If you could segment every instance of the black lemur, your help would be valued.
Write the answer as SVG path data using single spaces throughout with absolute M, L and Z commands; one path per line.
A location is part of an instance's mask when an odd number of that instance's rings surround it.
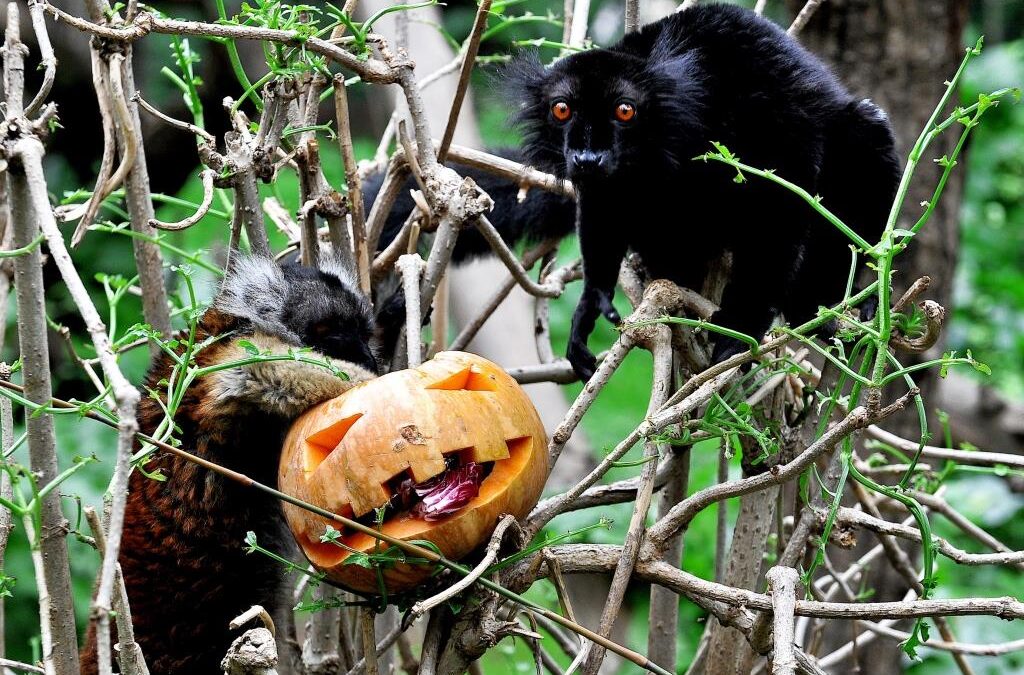
M 638 253 L 649 275 L 699 289 L 710 264 L 728 249 L 734 257 L 731 277 L 714 322 L 760 338 L 780 312 L 793 325 L 813 317 L 819 306 L 840 301 L 848 274 L 848 240 L 792 192 L 756 177 L 737 185 L 735 170 L 720 163 L 691 161 L 720 141 L 748 165 L 768 169 L 806 189 L 868 241 L 879 239 L 900 176 L 892 131 L 883 111 L 869 101 L 853 97 L 822 62 L 771 22 L 741 7 L 706 3 L 648 25 L 608 48 L 577 52 L 546 68 L 532 55 L 520 56 L 503 70 L 499 79 L 521 105 L 515 119 L 524 133 L 523 154 L 530 165 L 573 181 L 578 193 L 576 220 L 584 266 L 584 291 L 573 318 L 567 357 L 584 380 L 593 374 L 596 360 L 586 345 L 599 313 L 616 322 L 620 319 L 611 304 L 620 263 L 629 248 Z M 538 239 L 571 231 L 565 200 L 541 195 L 519 206 L 511 200 L 516 187 L 492 185 L 483 186 L 498 203 L 490 219 L 509 242 L 527 235 Z M 718 336 L 712 353 L 715 363 L 747 349 L 742 342 Z M 472 253 L 483 241 L 473 231 Z
M 308 408 L 376 375 L 377 363 L 368 346 L 373 324 L 369 304 L 345 271 L 329 266 L 318 270 L 293 264 L 282 266 L 261 258 L 241 258 L 233 264 L 215 300 L 198 323 L 197 345 L 211 336 L 223 336 L 199 352 L 195 360 L 201 367 L 245 358 L 252 343 L 262 352 L 283 353 L 303 347 L 312 347 L 311 357 L 330 360 L 349 377 L 348 381 L 320 366 L 290 360 L 261 363 L 219 371 L 199 379 L 188 389 L 174 419 L 183 449 L 275 486 L 281 445 L 291 421 Z M 255 531 L 261 545 L 278 552 L 292 551 L 294 544 L 284 525 L 282 510 L 274 499 L 174 456 L 158 454 L 146 470 L 160 470 L 167 478 L 161 483 L 136 472 L 132 473 L 120 557 L 137 638 L 152 674 L 182 673 L 212 674 L 221 672 L 220 663 L 234 637 L 227 624 L 255 603 L 272 612 L 291 600 L 281 565 L 261 554 L 245 554 L 243 541 L 247 531 Z M 164 391 L 175 361 L 161 352 L 147 374 L 146 389 Z M 139 407 L 140 430 L 151 434 L 164 416 L 161 403 L 145 395 Z M 95 638 L 89 634 L 83 656 L 83 673 L 96 673 Z

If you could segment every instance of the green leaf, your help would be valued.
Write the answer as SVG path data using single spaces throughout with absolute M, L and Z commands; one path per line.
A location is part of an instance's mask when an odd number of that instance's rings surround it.
M 359 552 L 352 553 L 342 561 L 342 565 L 356 565 L 368 569 L 373 569 L 375 566 L 366 553 Z
M 326 527 L 325 531 L 320 538 L 321 543 L 333 543 L 338 541 L 342 535 L 340 531 L 328 524 Z
M 986 375 L 991 375 L 993 370 L 987 365 L 974 359 L 970 349 L 966 353 L 966 358 L 969 364 L 976 370 Z
M 256 356 L 260 355 L 260 351 L 258 347 L 251 342 L 243 339 L 238 341 L 238 345 L 243 348 L 247 354 L 252 356 Z

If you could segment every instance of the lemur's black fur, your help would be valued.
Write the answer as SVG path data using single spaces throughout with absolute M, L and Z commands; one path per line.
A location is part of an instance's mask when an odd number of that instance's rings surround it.
M 345 271 L 330 268 L 319 270 L 255 258 L 235 260 L 215 301 L 199 321 L 196 344 L 215 336 L 225 336 L 202 349 L 195 358 L 200 367 L 244 359 L 254 344 L 261 352 L 282 353 L 311 346 L 311 357 L 330 360 L 349 377 L 348 381 L 319 366 L 292 360 L 265 362 L 223 370 L 197 379 L 187 391 L 173 421 L 180 430 L 175 436 L 186 450 L 270 485 L 275 485 L 282 442 L 291 422 L 308 408 L 376 375 L 377 363 L 367 346 L 373 326 L 369 304 Z M 136 471 L 131 476 L 120 559 L 138 641 L 153 675 L 221 673 L 220 663 L 237 632 L 229 631 L 228 622 L 255 604 L 261 604 L 272 614 L 291 598 L 281 565 L 264 555 L 244 553 L 245 532 L 253 530 L 262 546 L 287 555 L 295 546 L 285 527 L 280 505 L 275 499 L 174 456 L 158 454 L 147 466 L 148 471 L 160 470 L 167 479 L 159 483 Z M 140 431 L 152 434 L 164 415 L 159 402 L 146 395 L 146 389 L 163 393 L 175 361 L 162 352 L 151 365 L 139 410 Z M 82 673 L 97 673 L 95 636 L 90 632 L 83 652 Z
M 699 290 L 709 265 L 727 249 L 733 253 L 732 275 L 714 322 L 760 338 L 780 312 L 793 325 L 813 317 L 819 306 L 840 301 L 847 276 L 848 240 L 799 198 L 778 185 L 753 177 L 737 185 L 735 169 L 713 162 L 691 161 L 720 141 L 746 164 L 770 170 L 807 190 L 869 242 L 879 239 L 900 175 L 892 132 L 884 113 L 870 101 L 854 98 L 823 63 L 767 19 L 732 4 L 702 4 L 644 27 L 609 48 L 578 52 L 545 69 L 533 54 L 515 59 L 499 78 L 521 104 L 517 119 L 524 133 L 523 151 L 529 164 L 573 181 L 579 194 L 577 224 L 584 265 L 584 291 L 573 320 L 567 357 L 583 379 L 592 376 L 596 363 L 586 344 L 599 313 L 619 321 L 611 302 L 620 263 L 628 248 L 638 252 L 650 276 Z M 507 185 L 485 187 L 498 204 L 490 219 L 508 240 L 563 234 L 570 229 L 564 200 L 531 194 L 533 202 L 501 210 L 517 189 Z M 712 358 L 717 362 L 746 349 L 741 341 L 718 337 Z M 465 247 L 466 254 L 480 250 L 479 241 Z

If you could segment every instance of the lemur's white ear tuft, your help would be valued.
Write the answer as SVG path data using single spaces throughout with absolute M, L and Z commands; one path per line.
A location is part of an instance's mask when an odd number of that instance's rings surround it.
M 331 250 L 323 251 L 319 263 L 319 267 L 322 271 L 335 277 L 354 292 L 360 293 L 359 284 L 354 271 L 345 266 L 334 254 Z
M 216 309 L 236 317 L 250 321 L 257 329 L 295 344 L 301 344 L 301 338 L 284 324 L 282 314 L 286 305 L 288 290 L 283 272 L 273 260 L 255 256 L 234 256 L 214 305 Z

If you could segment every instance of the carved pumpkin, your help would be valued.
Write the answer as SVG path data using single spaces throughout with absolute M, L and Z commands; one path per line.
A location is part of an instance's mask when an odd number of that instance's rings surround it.
M 399 483 L 407 478 L 418 484 L 446 472 L 446 462 L 476 463 L 484 476 L 477 495 L 458 511 L 429 520 L 413 510 L 389 509 L 381 526 L 384 533 L 406 540 L 432 541 L 447 557 L 458 560 L 486 541 L 504 512 L 521 518 L 536 504 L 547 476 L 547 442 L 544 427 L 532 403 L 516 381 L 491 361 L 464 352 L 443 352 L 418 368 L 395 372 L 364 383 L 309 410 L 294 423 L 286 439 L 280 464 L 279 487 L 285 492 L 333 512 L 373 524 L 374 510 L 389 504 Z M 352 553 L 337 544 L 320 542 L 328 524 L 342 531 L 339 542 L 356 551 L 373 552 L 376 540 L 286 503 L 285 515 L 295 537 L 308 559 L 337 583 L 360 593 L 378 593 L 377 570 L 344 562 Z M 406 590 L 427 578 L 432 570 L 427 566 L 402 563 L 384 568 L 385 583 L 390 593 Z

